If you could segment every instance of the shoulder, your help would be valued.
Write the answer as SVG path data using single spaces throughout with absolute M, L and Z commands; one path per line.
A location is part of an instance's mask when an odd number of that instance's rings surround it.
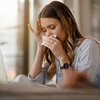
M 75 58 L 74 62 L 75 64 L 75 68 L 78 70 L 88 70 L 93 66 L 95 69 L 95 66 L 100 66 L 100 62 L 99 64 L 100 60 L 99 62 L 100 56 L 99 57 L 100 53 L 100 48 L 97 43 L 95 39 L 91 38 L 86 38 L 76 50 L 75 53 Z
M 92 49 L 91 50 L 98 48 L 98 45 L 95 39 L 89 37 L 87 38 L 83 41 L 79 47 L 79 49 L 86 49 L 84 50 L 88 49 Z
M 80 46 L 89 45 L 94 45 L 95 44 L 96 46 L 96 41 L 92 38 L 86 38 L 82 43 Z

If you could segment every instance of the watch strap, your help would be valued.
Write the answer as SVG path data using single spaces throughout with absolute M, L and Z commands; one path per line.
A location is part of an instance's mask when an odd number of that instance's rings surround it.
M 71 65 L 67 63 L 64 63 L 63 66 L 60 67 L 61 71 L 63 69 L 68 69 Z

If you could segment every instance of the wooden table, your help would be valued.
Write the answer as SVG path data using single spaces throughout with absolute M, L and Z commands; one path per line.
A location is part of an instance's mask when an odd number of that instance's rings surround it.
M 0 84 L 0 100 L 100 100 L 100 89 L 93 89 L 95 88 L 91 89 L 69 89 L 63 90 L 51 87 L 39 86 L 31 84 L 26 84 L 22 83 L 24 84 L 14 83 L 10 83 L 8 84 Z

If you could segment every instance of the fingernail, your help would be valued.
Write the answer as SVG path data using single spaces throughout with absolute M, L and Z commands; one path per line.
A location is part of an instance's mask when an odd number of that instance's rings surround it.
M 43 43 L 41 43 L 41 46 L 43 46 Z
M 57 36 L 54 34 L 53 36 L 56 38 Z

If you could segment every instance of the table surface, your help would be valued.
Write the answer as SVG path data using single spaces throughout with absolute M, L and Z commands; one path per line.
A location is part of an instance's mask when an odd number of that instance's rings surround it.
M 34 84 L 33 86 L 33 84 L 29 84 L 21 83 L 22 84 L 16 83 L 10 83 L 8 84 L 0 84 L 0 100 L 77 100 L 75 99 L 82 100 L 100 100 L 100 89 L 95 88 L 87 89 L 67 89 L 63 90 L 52 87 L 39 85 Z

